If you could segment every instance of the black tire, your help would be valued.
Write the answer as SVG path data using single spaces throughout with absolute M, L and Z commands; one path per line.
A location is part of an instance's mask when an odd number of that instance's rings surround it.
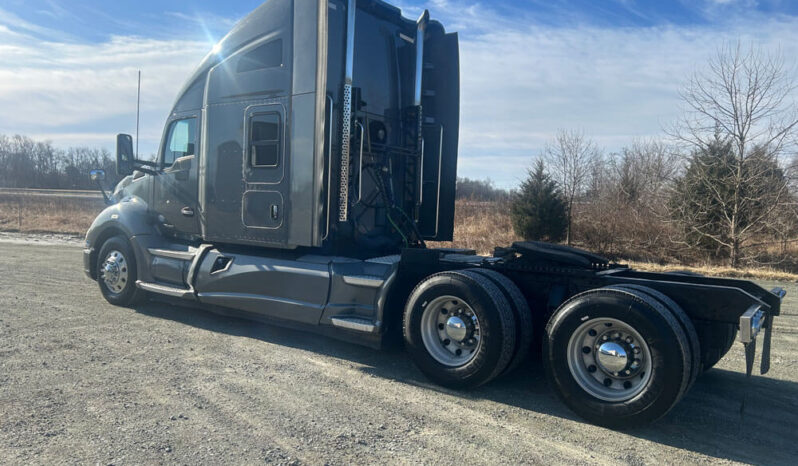
M 451 271 L 436 274 L 426 278 L 416 286 L 409 296 L 404 312 L 403 329 L 406 348 L 414 362 L 425 375 L 433 381 L 441 385 L 452 388 L 465 388 L 474 387 L 487 383 L 502 373 L 509 363 L 515 351 L 516 341 L 516 326 L 510 305 L 499 288 L 492 282 L 482 275 L 466 272 Z M 463 365 L 455 366 L 444 365 L 433 357 L 425 346 L 422 335 L 422 319 L 426 306 L 441 296 L 454 296 L 467 303 L 478 319 L 480 327 L 480 342 L 473 357 Z
M 551 317 L 545 331 L 543 363 L 550 382 L 563 402 L 577 414 L 593 423 L 612 428 L 627 428 L 648 423 L 665 415 L 681 398 L 690 382 L 692 357 L 687 337 L 676 317 L 663 306 L 650 299 L 644 299 L 626 290 L 602 288 L 581 293 L 566 301 Z M 620 321 L 634 329 L 644 340 L 650 353 L 649 376 L 647 383 L 641 385 L 640 391 L 628 399 L 617 401 L 605 401 L 583 389 L 569 368 L 568 351 L 570 338 L 583 324 L 595 319 L 612 319 Z
M 630 284 L 624 284 L 610 287 L 608 288 L 627 289 L 636 292 L 642 293 L 658 301 L 667 308 L 679 321 L 687 337 L 692 357 L 691 362 L 691 373 L 690 382 L 687 391 L 691 388 L 698 376 L 702 371 L 701 352 L 701 348 L 697 332 L 691 320 L 684 310 L 674 301 L 666 295 L 654 289 L 640 285 Z
M 103 297 L 110 303 L 119 306 L 124 306 L 128 307 L 136 304 L 142 301 L 145 297 L 145 293 L 136 286 L 137 274 L 137 265 L 135 255 L 127 239 L 122 236 L 115 236 L 105 241 L 101 247 L 97 260 L 97 280 Z M 127 275 L 121 289 L 117 291 L 111 290 L 103 279 L 101 271 L 103 264 L 108 255 L 114 251 L 118 251 L 124 258 L 120 266 L 125 268 Z
M 516 324 L 516 350 L 514 355 L 503 374 L 509 373 L 513 371 L 523 362 L 528 358 L 532 344 L 533 330 L 533 324 L 531 310 L 525 297 L 517 286 L 508 278 L 497 271 L 485 269 L 476 268 L 474 269 L 467 269 L 466 272 L 470 272 L 485 276 L 498 286 L 511 306 L 514 316 Z
M 736 340 L 737 330 L 736 326 L 732 324 L 722 323 L 706 322 L 698 327 L 699 337 L 702 342 L 702 349 L 701 358 L 702 368 L 704 372 L 714 367 L 726 354 L 731 348 Z

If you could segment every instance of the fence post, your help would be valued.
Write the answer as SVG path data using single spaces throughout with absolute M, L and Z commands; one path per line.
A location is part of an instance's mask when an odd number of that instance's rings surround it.
M 18 204 L 18 229 L 21 234 L 22 231 L 22 200 L 21 196 L 17 196 Z

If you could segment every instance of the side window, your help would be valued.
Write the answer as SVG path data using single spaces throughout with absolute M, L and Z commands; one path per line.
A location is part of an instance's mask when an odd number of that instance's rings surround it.
M 278 67 L 282 65 L 282 39 L 278 39 L 257 47 L 244 55 L 240 59 L 237 66 L 237 72 L 242 73 L 267 68 Z
M 162 168 L 169 168 L 174 162 L 178 158 L 195 154 L 196 124 L 196 118 L 190 118 L 171 122 L 169 129 L 162 159 Z
M 254 114 L 250 120 L 249 162 L 251 167 L 260 168 L 271 168 L 279 166 L 281 141 L 280 114 L 274 113 Z

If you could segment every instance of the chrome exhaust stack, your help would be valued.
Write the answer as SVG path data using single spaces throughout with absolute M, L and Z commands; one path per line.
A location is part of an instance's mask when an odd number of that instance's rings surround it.
M 346 222 L 348 218 L 349 176 L 350 152 L 352 101 L 352 91 L 354 56 L 354 45 L 356 0 L 348 0 L 347 7 L 347 25 L 345 59 L 344 102 L 343 101 L 340 177 L 339 198 L 339 222 Z
M 428 24 L 430 15 L 428 10 L 425 10 L 417 21 L 417 32 L 415 40 L 416 50 L 416 66 L 414 88 L 414 94 L 413 105 L 417 107 L 421 105 L 422 89 L 423 62 L 424 52 L 424 39 L 426 28 Z

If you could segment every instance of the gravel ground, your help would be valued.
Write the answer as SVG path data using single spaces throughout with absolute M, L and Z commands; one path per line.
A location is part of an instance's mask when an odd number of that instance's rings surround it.
M 512 376 L 468 392 L 449 391 L 430 384 L 399 349 L 380 352 L 305 333 L 152 302 L 134 310 L 113 307 L 103 300 L 96 285 L 82 274 L 80 245 L 70 241 L 34 241 L 22 238 L 0 238 L 0 463 L 270 463 L 293 464 L 410 463 L 589 463 L 594 464 L 729 463 L 795 464 L 798 452 L 798 289 L 793 283 L 773 338 L 773 367 L 769 375 L 745 380 L 742 350 L 738 344 L 717 367 L 700 378 L 692 390 L 670 414 L 650 427 L 619 433 L 590 425 L 570 413 L 548 388 L 540 366 L 533 362 Z

